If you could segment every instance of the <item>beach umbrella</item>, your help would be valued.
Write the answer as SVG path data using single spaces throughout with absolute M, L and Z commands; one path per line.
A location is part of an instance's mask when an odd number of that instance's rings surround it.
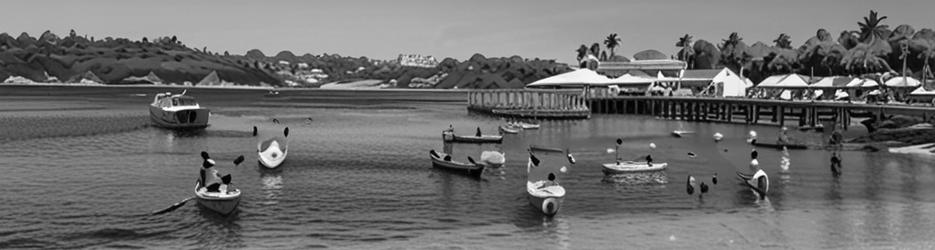
M 651 49 L 647 50 L 645 50 L 638 52 L 633 55 L 633 59 L 636 60 L 656 60 L 669 59 L 669 57 L 663 53 L 659 51 Z

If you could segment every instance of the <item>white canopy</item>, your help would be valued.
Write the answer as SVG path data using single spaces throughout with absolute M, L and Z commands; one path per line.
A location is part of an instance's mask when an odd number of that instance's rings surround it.
M 915 96 L 930 96 L 935 95 L 935 89 L 931 90 L 926 90 L 925 91 L 924 86 L 920 86 L 910 93 L 910 95 Z
M 920 81 L 911 77 L 901 76 L 897 77 L 895 77 L 888 80 L 884 83 L 885 86 L 890 87 L 916 87 L 922 84 L 921 83 Z
M 589 69 L 578 69 L 573 71 L 541 79 L 532 83 L 527 85 L 527 87 L 549 87 L 572 86 L 597 85 L 606 85 L 612 80 Z
M 848 84 L 852 82 L 855 78 L 840 76 L 833 76 L 829 77 L 825 77 L 818 81 L 808 86 L 811 88 L 832 88 L 830 89 L 839 88 L 843 88 L 848 87 Z
M 653 83 L 656 80 L 652 78 L 646 78 L 642 77 L 634 76 L 630 74 L 625 74 L 621 76 L 610 80 L 606 84 L 617 85 L 644 85 Z
M 853 78 L 847 85 L 846 83 L 846 87 L 851 88 L 868 88 L 880 86 L 878 82 L 872 79 Z
M 789 89 L 800 88 L 807 88 L 809 85 L 803 76 L 794 73 L 792 74 L 771 76 L 761 81 L 757 87 L 764 88 L 785 88 Z

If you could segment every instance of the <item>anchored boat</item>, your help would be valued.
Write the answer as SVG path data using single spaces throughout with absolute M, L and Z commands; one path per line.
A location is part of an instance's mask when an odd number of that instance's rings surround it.
M 482 135 L 464 136 L 456 135 L 453 130 L 447 129 L 442 132 L 443 142 L 451 142 L 474 143 L 502 143 L 503 136 L 499 135 Z
M 621 174 L 642 172 L 646 172 L 661 171 L 667 169 L 667 163 L 664 162 L 648 164 L 647 162 L 629 161 L 621 161 L 623 162 L 609 163 L 603 163 L 603 172 L 606 174 Z
M 472 158 L 468 157 L 470 163 L 466 163 L 455 161 L 452 159 L 450 155 L 444 153 L 440 153 L 434 150 L 430 150 L 429 154 L 433 165 L 433 167 L 453 172 L 466 174 L 476 178 L 480 178 L 485 168 L 485 165 L 481 164 L 474 163 Z
M 289 129 L 287 126 L 283 131 L 283 137 L 276 136 L 260 141 L 257 146 L 258 158 L 258 162 L 263 166 L 270 169 L 279 167 L 284 161 L 288 153 L 288 139 Z M 254 135 L 256 135 L 256 127 L 254 127 Z
M 149 109 L 151 119 L 156 126 L 171 129 L 200 129 L 208 126 L 209 116 L 210 111 L 206 108 L 202 108 L 193 97 L 185 95 L 185 90 L 183 93 L 174 95 L 168 92 L 156 94 L 154 100 Z

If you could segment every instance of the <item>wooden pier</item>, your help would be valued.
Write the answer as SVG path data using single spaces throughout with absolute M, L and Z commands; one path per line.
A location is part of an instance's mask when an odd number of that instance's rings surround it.
M 873 116 L 882 117 L 895 114 L 921 117 L 926 121 L 931 120 L 935 113 L 935 107 L 864 104 L 836 102 L 791 101 L 732 98 L 686 97 L 640 96 L 616 96 L 612 97 L 589 98 L 587 102 L 593 112 L 599 114 L 628 114 L 649 115 L 662 118 L 692 121 L 725 122 L 737 122 L 751 124 L 776 125 L 780 126 L 793 125 L 801 127 L 814 127 L 825 121 L 835 124 L 851 124 L 852 117 L 869 117 Z
M 582 96 L 582 90 L 547 90 L 525 89 L 499 89 L 495 90 L 473 90 L 468 92 L 468 111 L 508 117 L 540 119 L 586 119 L 590 117 L 591 112 L 587 104 L 586 98 Z

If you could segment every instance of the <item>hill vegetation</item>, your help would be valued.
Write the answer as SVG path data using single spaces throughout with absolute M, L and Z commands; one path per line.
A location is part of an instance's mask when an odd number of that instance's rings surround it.
M 0 81 L 13 77 L 36 82 L 52 82 L 118 84 L 180 84 L 231 83 L 241 85 L 293 86 L 316 87 L 326 82 L 339 82 L 369 79 L 377 79 L 401 88 L 520 88 L 533 81 L 571 70 L 568 66 L 551 60 L 527 59 L 517 56 L 506 58 L 490 58 L 477 54 L 463 62 L 450 58 L 445 59 L 435 67 L 416 67 L 402 66 L 396 61 L 373 60 L 366 57 L 350 57 L 333 54 L 312 55 L 308 54 L 298 56 L 289 51 L 282 51 L 270 57 L 256 49 L 248 51 L 243 55 L 213 52 L 205 48 L 190 48 L 173 36 L 134 41 L 124 38 L 110 38 L 98 39 L 77 35 L 73 30 L 67 37 L 60 37 L 47 31 L 36 38 L 24 32 L 15 38 L 6 33 L 0 33 Z

